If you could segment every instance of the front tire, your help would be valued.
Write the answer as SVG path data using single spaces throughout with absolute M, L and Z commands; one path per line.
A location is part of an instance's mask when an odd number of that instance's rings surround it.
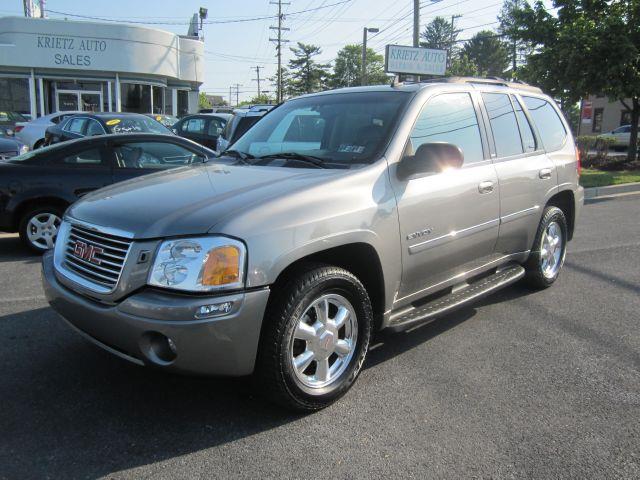
M 256 377 L 263 391 L 270 399 L 287 408 L 302 411 L 313 411 L 326 407 L 344 395 L 354 383 L 361 369 L 368 350 L 373 321 L 371 303 L 365 287 L 352 273 L 335 266 L 315 265 L 302 269 L 276 291 L 267 311 L 256 367 Z
M 566 218 L 562 210 L 554 206 L 547 206 L 544 211 L 536 235 L 530 256 L 525 266 L 526 273 L 525 279 L 530 288 L 541 289 L 551 286 L 557 279 L 564 262 L 568 237 L 568 230 Z
M 28 248 L 37 253 L 42 253 L 53 248 L 63 214 L 61 209 L 54 206 L 42 206 L 30 210 L 25 213 L 20 221 L 19 230 L 20 239 Z

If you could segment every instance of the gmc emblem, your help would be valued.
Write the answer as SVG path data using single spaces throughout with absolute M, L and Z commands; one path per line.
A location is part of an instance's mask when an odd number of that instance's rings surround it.
M 73 254 L 77 257 L 84 260 L 97 265 L 101 265 L 101 260 L 95 256 L 104 252 L 102 248 L 79 241 L 76 241 L 75 244 Z

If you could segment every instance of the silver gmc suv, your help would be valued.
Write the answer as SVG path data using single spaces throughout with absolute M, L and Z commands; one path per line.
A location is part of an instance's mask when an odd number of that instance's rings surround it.
M 352 386 L 362 368 L 373 333 L 379 329 L 404 330 L 429 321 L 521 279 L 534 288 L 548 288 L 558 277 L 584 198 L 578 182 L 580 167 L 570 129 L 553 100 L 532 86 L 494 80 L 455 78 L 426 83 L 341 89 L 294 98 L 269 112 L 214 161 L 126 181 L 88 195 L 67 210 L 54 250 L 43 257 L 44 287 L 51 306 L 76 330 L 97 345 L 133 363 L 193 374 L 239 376 L 253 374 L 260 391 L 280 404 L 300 410 L 316 410 L 334 402 Z

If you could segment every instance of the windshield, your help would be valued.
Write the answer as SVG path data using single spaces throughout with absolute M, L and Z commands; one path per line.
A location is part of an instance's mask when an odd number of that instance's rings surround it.
M 411 96 L 408 92 L 391 91 L 389 92 L 373 92 L 330 94 L 297 99 L 287 102 L 268 114 L 251 128 L 230 148 L 257 157 L 271 156 L 283 153 L 293 153 L 313 156 L 330 163 L 354 164 L 371 162 L 376 158 L 388 142 L 400 113 Z
M 105 123 L 109 129 L 111 133 L 148 133 L 171 134 L 171 130 L 155 120 L 144 116 L 134 117 L 122 117 L 109 119 L 105 119 Z

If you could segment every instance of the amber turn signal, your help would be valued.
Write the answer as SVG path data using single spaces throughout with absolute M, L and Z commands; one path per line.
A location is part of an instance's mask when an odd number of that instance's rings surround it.
M 240 278 L 240 268 L 239 263 L 240 253 L 237 247 L 231 246 L 224 246 L 211 250 L 208 254 L 204 265 L 201 282 L 203 286 L 218 286 L 238 282 Z

